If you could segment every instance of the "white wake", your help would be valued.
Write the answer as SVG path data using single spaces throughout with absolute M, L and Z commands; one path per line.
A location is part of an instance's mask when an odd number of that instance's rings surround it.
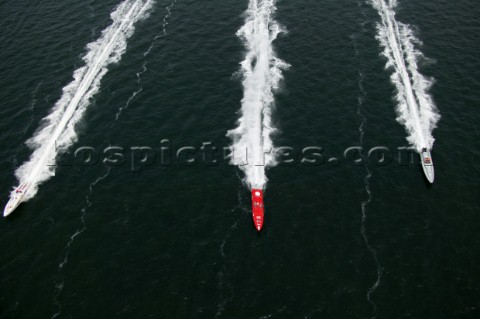
M 433 82 L 421 74 L 418 69 L 418 61 L 423 57 L 422 53 L 415 48 L 415 45 L 421 45 L 420 41 L 415 37 L 411 28 L 407 25 L 396 21 L 394 8 L 397 4 L 396 0 L 384 1 L 386 0 L 370 0 L 372 5 L 378 12 L 381 18 L 381 22 L 377 26 L 378 32 L 377 37 L 384 49 L 383 55 L 388 59 L 387 68 L 392 68 L 394 72 L 391 76 L 391 80 L 395 84 L 397 91 L 396 97 L 398 104 L 397 110 L 398 114 L 397 120 L 401 123 L 405 125 L 409 135 L 407 141 L 419 151 L 424 147 L 430 149 L 432 148 L 434 141 L 432 133 L 440 117 L 432 98 L 429 94 L 429 90 Z
M 264 188 L 267 180 L 265 174 L 266 167 L 275 165 L 275 160 L 271 135 L 276 130 L 272 126 L 271 114 L 274 103 L 274 92 L 278 87 L 282 77 L 282 70 L 289 66 L 277 57 L 273 49 L 272 43 L 284 29 L 272 18 L 276 10 L 275 0 L 250 0 L 246 15 L 245 24 L 237 31 L 237 36 L 241 38 L 247 51 L 245 59 L 241 64 L 241 73 L 243 77 L 243 88 L 244 92 L 241 104 L 241 115 L 236 128 L 228 132 L 228 136 L 233 140 L 232 151 L 232 163 L 239 166 L 245 173 L 246 181 L 250 188 Z
M 84 58 L 85 66 L 75 70 L 73 76 L 74 80 L 63 88 L 63 94 L 54 107 L 50 115 L 43 119 L 45 126 L 36 132 L 34 136 L 27 141 L 27 145 L 33 149 L 30 159 L 17 169 L 15 174 L 20 184 L 29 183 L 30 187 L 24 198 L 24 201 L 34 197 L 40 184 L 47 180 L 55 174 L 55 162 L 57 154 L 63 151 L 75 142 L 77 137 L 75 126 L 81 119 L 90 102 L 91 97 L 99 90 L 101 80 L 107 72 L 108 65 L 119 61 L 126 49 L 128 38 L 134 33 L 134 26 L 136 22 L 148 16 L 149 11 L 153 4 L 154 0 L 124 0 L 111 14 L 112 24 L 103 31 L 99 39 L 87 45 L 87 52 Z

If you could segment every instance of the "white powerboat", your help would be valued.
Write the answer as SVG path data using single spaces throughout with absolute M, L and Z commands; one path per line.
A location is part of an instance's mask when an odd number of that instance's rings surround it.
M 25 195 L 29 188 L 29 183 L 22 183 L 11 192 L 10 198 L 6 206 L 5 207 L 3 215 L 5 217 L 9 215 L 17 208 L 20 203 L 24 201 L 24 199 Z
M 431 153 L 427 148 L 423 148 L 420 155 L 421 155 L 421 162 L 424 173 L 427 179 L 430 183 L 434 183 L 434 167 L 432 158 Z

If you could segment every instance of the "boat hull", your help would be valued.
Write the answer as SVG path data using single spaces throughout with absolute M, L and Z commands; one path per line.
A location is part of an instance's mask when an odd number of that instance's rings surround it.
M 428 150 L 423 149 L 421 153 L 421 162 L 423 170 L 425 176 L 429 182 L 429 183 L 433 183 L 435 178 L 434 167 L 431 152 Z
M 255 228 L 259 231 L 263 228 L 264 218 L 264 212 L 263 195 L 263 191 L 259 189 L 252 189 L 252 215 Z
M 9 215 L 24 201 L 25 195 L 28 191 L 29 185 L 28 183 L 23 183 L 12 191 L 10 198 L 7 204 L 4 209 L 3 216 L 6 217 Z

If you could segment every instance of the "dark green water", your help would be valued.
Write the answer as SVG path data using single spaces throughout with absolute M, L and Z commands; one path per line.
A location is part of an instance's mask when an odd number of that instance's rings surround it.
M 282 165 L 269 169 L 265 200 L 266 218 L 264 229 L 258 235 L 250 217 L 250 200 L 239 169 L 222 162 L 219 166 L 156 163 L 133 172 L 128 165 L 117 167 L 74 165 L 57 167 L 56 176 L 43 184 L 35 198 L 21 205 L 11 217 L 0 222 L 0 318 L 110 318 L 428 318 L 479 318 L 480 310 L 479 130 L 480 76 L 480 6 L 473 0 L 399 2 L 397 20 L 416 26 L 424 54 L 435 62 L 421 67 L 424 74 L 437 80 L 431 91 L 442 117 L 434 134 L 435 185 L 426 185 L 420 166 L 356 166 L 349 164 L 313 166 Z M 179 0 L 172 6 L 166 37 L 157 39 L 148 57 L 143 56 L 159 33 L 170 1 L 158 0 L 150 17 L 138 24 L 120 63 L 111 66 L 78 128 L 78 141 L 72 147 L 90 146 L 102 151 L 107 145 L 160 147 L 162 139 L 170 139 L 173 148 L 211 141 L 220 148 L 231 144 L 225 133 L 236 126 L 242 93 L 241 81 L 235 76 L 245 51 L 235 33 L 243 24 L 248 1 L 218 0 L 203 1 Z M 339 157 L 347 147 L 360 145 L 362 114 L 365 149 L 381 145 L 393 149 L 406 145 L 404 127 L 396 121 L 392 84 L 376 36 L 377 12 L 363 1 L 279 1 L 276 19 L 290 31 L 274 42 L 279 57 L 291 64 L 276 99 L 274 144 L 299 148 L 312 145 L 324 147 L 325 155 Z M 0 152 L 1 202 L 5 205 L 10 188 L 16 183 L 13 171 L 31 155 L 24 141 L 32 136 L 59 97 L 77 67 L 81 66 L 86 44 L 95 40 L 110 23 L 109 14 L 120 1 L 46 1 L 3 1 L 0 5 Z M 141 92 L 124 108 L 131 95 L 141 88 Z

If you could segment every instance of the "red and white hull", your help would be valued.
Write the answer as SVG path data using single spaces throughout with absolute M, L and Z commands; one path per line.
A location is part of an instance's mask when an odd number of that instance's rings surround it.
M 252 189 L 252 215 L 255 227 L 259 232 L 262 229 L 264 220 L 264 210 L 263 195 L 263 191 L 259 189 Z

